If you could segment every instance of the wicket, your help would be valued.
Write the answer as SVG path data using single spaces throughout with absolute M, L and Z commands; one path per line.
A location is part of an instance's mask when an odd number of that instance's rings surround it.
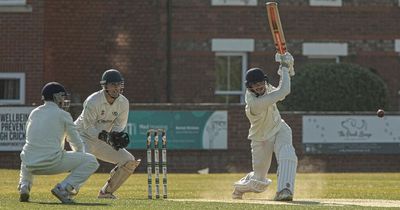
M 149 129 L 147 132 L 147 139 L 146 143 L 147 147 L 147 163 L 148 185 L 148 199 L 152 199 L 152 194 L 153 196 L 152 189 L 152 147 L 151 149 L 152 142 L 152 134 L 154 137 L 154 148 L 153 146 L 154 154 L 154 162 L 155 184 L 155 191 L 156 199 L 160 199 L 159 174 L 160 167 L 159 162 L 159 152 L 160 150 L 158 142 L 159 142 L 159 135 L 161 132 L 162 143 L 161 154 L 162 160 L 161 165 L 162 163 L 163 183 L 163 198 L 166 199 L 167 197 L 167 154 L 166 156 L 167 150 L 167 141 L 166 134 L 165 130 L 161 129 Z

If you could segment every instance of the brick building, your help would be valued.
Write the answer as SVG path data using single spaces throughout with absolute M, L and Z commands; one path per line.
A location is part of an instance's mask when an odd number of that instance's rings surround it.
M 276 64 L 273 59 L 274 49 L 264 6 L 265 1 L 257 0 L 194 0 L 94 1 L 85 0 L 77 1 L 59 0 L 55 1 L 35 0 L 0 0 L 0 87 L 4 90 L 0 97 L 0 104 L 27 105 L 40 103 L 40 88 L 48 81 L 58 81 L 66 86 L 71 95 L 73 103 L 80 104 L 90 93 L 99 89 L 99 80 L 103 71 L 110 68 L 120 69 L 125 78 L 125 94 L 132 103 L 157 103 L 156 109 L 183 109 L 182 103 L 196 103 L 195 108 L 202 109 L 201 103 L 228 103 L 222 106 L 229 111 L 229 126 L 239 126 L 240 133 L 228 133 L 233 141 L 246 138 L 248 125 L 242 110 L 243 76 L 246 69 L 255 66 L 264 67 L 273 79 L 272 83 L 277 83 Z M 305 0 L 281 0 L 279 6 L 289 50 L 295 57 L 297 66 L 316 61 L 356 63 L 376 71 L 388 85 L 390 93 L 390 110 L 399 111 L 400 47 L 400 4 L 398 0 L 343 0 L 327 1 Z M 301 118 L 296 113 L 285 113 L 295 132 L 296 148 L 301 156 Z M 361 164 L 359 170 L 382 170 L 380 163 L 396 159 L 394 155 L 376 158 L 376 167 Z M 346 158 L 304 156 L 301 161 L 321 160 L 325 164 L 334 158 L 336 163 L 344 163 Z M 242 151 L 244 159 L 249 157 L 248 143 L 224 152 L 228 157 L 233 152 Z M 7 153 L 4 157 L 15 159 L 16 153 Z M 399 170 L 394 166 L 390 167 L 389 161 L 386 170 Z M 362 160 L 365 156 L 356 156 L 355 160 Z M 351 170 L 349 166 L 337 170 Z M 194 166 L 183 171 L 193 171 Z M 229 145 L 237 144 L 231 141 Z M 314 168 L 304 170 L 319 170 Z

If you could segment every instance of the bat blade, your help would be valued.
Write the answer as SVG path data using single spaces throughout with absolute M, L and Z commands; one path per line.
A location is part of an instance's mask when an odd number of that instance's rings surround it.
M 278 7 L 276 2 L 267 2 L 266 5 L 267 14 L 270 27 L 270 28 L 277 52 L 281 54 L 285 54 L 287 50 L 286 43 L 281 23 Z

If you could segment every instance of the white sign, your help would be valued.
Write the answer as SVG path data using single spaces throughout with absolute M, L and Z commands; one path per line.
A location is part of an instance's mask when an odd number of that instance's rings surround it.
M 356 116 L 352 115 L 332 116 L 325 116 L 307 115 L 303 117 L 303 143 L 400 143 L 400 116 L 386 116 L 382 118 L 378 118 L 377 116 Z
M 0 107 L 0 151 L 21 151 L 25 143 L 25 130 L 26 126 L 25 125 L 30 113 L 34 108 L 32 107 Z

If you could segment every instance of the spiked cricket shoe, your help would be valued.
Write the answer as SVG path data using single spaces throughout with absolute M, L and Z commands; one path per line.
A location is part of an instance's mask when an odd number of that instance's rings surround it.
M 69 204 L 74 203 L 73 199 L 71 199 L 71 194 L 59 184 L 57 184 L 51 191 L 54 196 L 58 198 L 61 202 L 65 204 Z
M 285 188 L 286 189 L 283 189 L 279 192 L 277 192 L 275 197 L 274 200 L 277 201 L 292 201 L 293 199 L 293 194 L 289 189 Z
M 19 201 L 22 202 L 27 202 L 29 201 L 29 197 L 30 189 L 29 185 L 23 184 L 19 184 L 18 188 L 19 192 Z

